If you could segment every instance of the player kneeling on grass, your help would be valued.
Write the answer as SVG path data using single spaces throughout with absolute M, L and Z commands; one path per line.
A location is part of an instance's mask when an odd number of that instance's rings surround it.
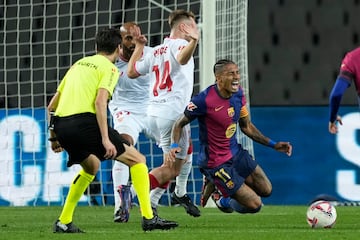
M 219 191 L 212 194 L 215 201 L 220 210 L 227 212 L 234 210 L 240 213 L 255 213 L 259 211 L 262 205 L 261 197 L 266 197 L 270 195 L 272 191 L 272 185 L 264 172 L 255 159 L 241 145 L 237 143 L 236 132 L 238 125 L 242 132 L 253 140 L 259 143 L 273 148 L 290 156 L 293 148 L 289 142 L 276 142 L 265 136 L 260 132 L 250 120 L 249 114 L 246 107 L 246 101 L 244 93 L 240 85 L 240 74 L 237 64 L 230 60 L 224 59 L 218 61 L 214 66 L 214 73 L 217 82 L 195 96 L 194 96 L 181 117 L 177 120 L 173 126 L 171 139 L 172 141 L 172 148 L 166 159 L 170 163 L 174 161 L 176 152 L 180 150 L 177 144 L 181 136 L 182 128 L 197 118 L 199 125 L 199 135 L 200 149 L 198 163 L 201 172 L 209 182 L 215 185 L 213 191 Z

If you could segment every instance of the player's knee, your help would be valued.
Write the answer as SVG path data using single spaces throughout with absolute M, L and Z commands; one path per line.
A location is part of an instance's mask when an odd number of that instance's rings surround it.
M 85 172 L 92 175 L 96 175 L 100 167 L 100 161 L 95 155 L 91 154 L 85 159 L 85 160 L 80 163 L 81 166 Z
M 259 212 L 262 206 L 262 202 L 260 198 L 256 199 L 253 199 L 255 200 L 249 202 L 245 205 L 244 206 L 237 209 L 236 208 L 232 208 L 236 211 L 243 214 L 252 213 L 252 214 L 255 213 Z
M 262 197 L 269 197 L 272 193 L 272 186 L 273 185 L 269 184 L 265 186 L 263 190 Z
M 256 213 L 260 211 L 262 204 L 261 198 L 258 195 L 256 198 L 249 202 L 249 204 L 247 206 L 247 213 Z
M 256 213 L 260 211 L 262 207 L 262 202 L 261 204 L 254 208 L 250 208 L 248 209 L 248 213 Z
M 259 196 L 264 197 L 269 197 L 272 193 L 272 187 L 271 183 L 265 183 L 261 185 L 261 188 L 256 191 Z
M 135 164 L 140 163 L 146 164 L 146 158 L 143 154 L 139 153 L 138 155 L 137 153 L 135 157 L 131 156 L 127 158 L 124 159 L 127 161 L 123 162 L 129 166 L 131 166 Z M 128 165 L 127 162 L 133 163 L 129 165 Z M 122 159 L 119 160 L 122 162 Z

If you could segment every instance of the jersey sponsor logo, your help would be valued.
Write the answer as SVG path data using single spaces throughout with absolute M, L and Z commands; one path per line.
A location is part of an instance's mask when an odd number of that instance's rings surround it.
M 231 124 L 231 126 L 230 124 L 226 130 L 225 134 L 226 138 L 230 138 L 235 134 L 237 125 L 234 123 Z
M 192 111 L 196 109 L 198 107 L 192 102 L 190 102 L 187 106 L 187 110 L 190 111 Z
M 233 117 L 235 113 L 234 109 L 235 108 L 231 107 L 227 109 L 228 115 L 229 117 Z
M 215 113 L 216 112 L 220 111 L 223 107 L 224 109 L 224 106 L 219 106 L 215 107 L 214 111 L 215 109 Z

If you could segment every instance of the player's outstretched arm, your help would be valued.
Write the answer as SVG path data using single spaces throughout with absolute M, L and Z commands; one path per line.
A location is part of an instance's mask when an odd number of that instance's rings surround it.
M 166 157 L 166 161 L 170 163 L 175 161 L 175 156 L 178 151 L 179 153 L 181 149 L 180 148 L 178 145 L 178 143 L 181 137 L 182 130 L 184 126 L 190 123 L 190 120 L 183 114 L 182 116 L 177 119 L 172 128 L 171 139 L 171 148 L 169 153 Z
M 276 142 L 270 139 L 270 138 L 263 135 L 250 120 L 249 115 L 246 116 L 239 119 L 239 125 L 243 133 L 253 140 L 263 145 L 271 147 L 280 152 L 283 152 L 289 156 L 291 156 L 292 152 L 292 145 L 288 142 Z

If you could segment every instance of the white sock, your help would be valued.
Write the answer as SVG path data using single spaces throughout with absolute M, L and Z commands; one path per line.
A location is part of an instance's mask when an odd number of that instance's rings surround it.
M 113 167 L 112 170 L 113 186 L 114 192 L 114 202 L 115 206 L 114 209 L 114 213 L 119 209 L 121 202 L 120 196 L 118 192 L 118 189 L 120 185 L 127 185 L 129 180 L 129 167 L 126 165 L 118 161 L 114 161 Z
M 131 194 L 132 199 L 134 199 L 137 195 L 135 190 L 132 184 L 131 184 L 130 188 Z
M 187 159 L 183 166 L 182 167 L 179 176 L 176 177 L 176 184 L 174 192 L 175 192 L 176 196 L 181 197 L 183 197 L 187 192 L 187 186 L 188 178 L 192 168 L 192 163 L 193 155 L 192 153 L 187 155 Z
M 151 204 L 152 208 L 157 208 L 160 199 L 164 193 L 166 189 L 157 187 L 157 188 L 151 190 L 150 193 Z

